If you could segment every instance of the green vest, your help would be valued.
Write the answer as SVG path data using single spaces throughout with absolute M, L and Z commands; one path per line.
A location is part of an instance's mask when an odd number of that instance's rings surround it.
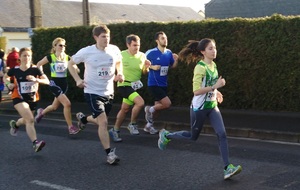
M 217 83 L 218 77 L 218 73 L 215 62 L 214 65 L 214 71 L 211 71 L 208 67 L 204 62 L 201 61 L 197 63 L 204 67 L 206 72 L 205 79 L 203 79 L 204 84 L 202 85 L 203 87 L 212 86 Z M 217 106 L 217 102 L 216 97 L 217 91 L 215 90 L 216 91 L 211 91 L 206 93 L 204 99 L 204 103 L 202 107 L 202 109 L 211 109 Z
M 52 63 L 51 61 L 50 65 L 51 77 L 56 78 L 63 78 L 67 77 L 67 72 L 68 62 L 69 58 L 68 55 L 65 55 L 64 60 L 62 61 L 57 60 L 57 59 L 54 53 L 53 53 L 51 54 L 50 54 Z

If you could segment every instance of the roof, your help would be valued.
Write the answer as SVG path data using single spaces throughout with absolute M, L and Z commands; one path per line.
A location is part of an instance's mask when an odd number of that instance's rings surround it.
M 206 18 L 214 18 L 221 19 L 237 17 L 248 18 L 263 17 L 270 16 L 276 13 L 281 14 L 286 16 L 293 15 L 300 15 L 300 0 L 211 0 L 209 3 L 205 4 L 205 12 Z
M 95 24 L 102 23 L 106 24 L 128 22 L 163 22 L 186 21 L 199 21 L 205 18 L 189 7 L 178 7 L 174 6 L 152 5 L 146 4 L 134 5 L 118 4 L 96 3 L 90 3 L 90 23 Z M 83 2 L 50 0 L 40 0 L 42 9 L 42 23 L 43 27 L 53 27 L 76 26 L 82 25 L 83 21 L 82 10 L 82 3 Z M 26 28 L 30 27 L 30 11 L 29 0 L 0 0 L 0 26 L 4 28 L 8 27 L 13 28 L 17 27 Z

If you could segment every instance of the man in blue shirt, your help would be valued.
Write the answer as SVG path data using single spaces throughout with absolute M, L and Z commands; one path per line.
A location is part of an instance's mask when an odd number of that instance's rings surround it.
M 178 55 L 172 52 L 171 50 L 167 49 L 168 40 L 166 34 L 162 31 L 160 31 L 155 34 L 155 40 L 158 46 L 145 52 L 147 59 L 151 61 L 151 65 L 149 69 L 148 78 L 148 89 L 150 93 L 154 99 L 154 106 L 145 106 L 145 118 L 147 122 L 146 127 L 145 125 L 144 131 L 154 135 L 158 132 L 153 126 L 153 118 L 155 118 L 160 110 L 167 109 L 171 106 L 171 102 L 167 94 L 167 77 L 169 68 L 175 68 L 177 65 L 177 61 Z

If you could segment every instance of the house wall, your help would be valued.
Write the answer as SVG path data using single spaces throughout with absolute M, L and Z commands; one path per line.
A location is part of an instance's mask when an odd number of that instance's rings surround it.
M 5 48 L 5 52 L 7 52 L 8 53 L 12 47 L 18 47 L 19 49 L 23 47 L 31 47 L 31 39 L 29 38 L 29 34 L 26 32 L 3 32 L 2 36 L 5 37 L 4 43 Z

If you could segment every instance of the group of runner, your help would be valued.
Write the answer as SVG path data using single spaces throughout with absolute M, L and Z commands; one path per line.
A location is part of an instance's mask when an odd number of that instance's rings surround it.
M 139 135 L 137 118 L 141 110 L 145 110 L 145 118 L 147 122 L 143 130 L 148 133 L 154 135 L 158 133 L 154 126 L 154 122 L 161 110 L 167 109 L 172 105 L 167 93 L 167 78 L 169 69 L 177 66 L 178 60 L 188 63 L 198 62 L 194 69 L 193 82 L 193 91 L 194 95 L 191 106 L 191 131 L 170 132 L 163 129 L 159 131 L 158 148 L 164 150 L 171 139 L 180 138 L 194 140 L 198 138 L 206 118 L 209 118 L 218 138 L 218 143 L 224 166 L 224 179 L 228 179 L 242 170 L 241 166 L 234 166 L 229 161 L 227 140 L 226 133 L 222 117 L 217 105 L 223 101 L 222 94 L 217 90 L 225 85 L 225 79 L 218 75 L 217 68 L 214 60 L 217 54 L 215 40 L 206 38 L 199 41 L 190 42 L 177 55 L 167 48 L 168 42 L 167 36 L 162 30 L 155 34 L 156 47 L 144 52 L 140 52 L 140 37 L 132 33 L 126 37 L 127 50 L 120 51 L 117 46 L 110 44 L 110 31 L 106 25 L 94 26 L 93 37 L 96 43 L 81 49 L 71 57 L 65 53 L 66 41 L 62 38 L 57 38 L 53 41 L 51 53 L 46 56 L 35 65 L 31 63 L 32 53 L 29 48 L 22 48 L 19 53 L 20 59 L 20 65 L 8 71 L 5 75 L 4 79 L 9 89 L 13 90 L 12 96 L 13 104 L 21 117 L 16 121 L 10 120 L 10 134 L 16 136 L 19 127 L 25 125 L 27 133 L 33 145 L 34 151 L 39 152 L 45 145 L 45 141 L 37 139 L 34 123 L 39 123 L 46 114 L 57 109 L 62 103 L 63 112 L 67 125 L 69 134 L 73 135 L 84 129 L 89 122 L 98 125 L 98 135 L 107 156 L 107 163 L 112 164 L 118 163 L 120 159 L 115 152 L 116 148 L 111 148 L 110 138 L 115 142 L 123 141 L 120 135 L 120 128 L 127 114 L 132 106 L 130 122 L 127 128 L 132 135 Z M 71 103 L 66 94 L 68 88 L 67 79 L 67 69 L 75 81 L 77 87 L 84 89 L 84 97 L 91 111 L 92 115 L 86 115 L 80 111 L 76 116 L 78 121 L 77 125 L 72 125 Z M 108 130 L 108 115 L 111 110 L 114 96 L 114 82 L 117 82 L 117 90 L 123 98 L 121 107 L 118 113 L 114 127 Z M 34 114 L 39 98 L 38 90 L 39 84 L 47 85 L 54 96 L 53 103 L 44 109 L 39 107 L 34 118 Z M 137 91 L 145 85 L 141 82 L 142 74 L 148 74 L 147 88 L 155 103 L 150 106 L 145 106 L 145 101 Z M 50 63 L 51 76 L 50 81 L 43 71 L 43 65 Z M 77 65 L 84 62 L 84 78 L 80 78 Z M 11 77 L 15 79 L 13 83 L 9 82 Z

